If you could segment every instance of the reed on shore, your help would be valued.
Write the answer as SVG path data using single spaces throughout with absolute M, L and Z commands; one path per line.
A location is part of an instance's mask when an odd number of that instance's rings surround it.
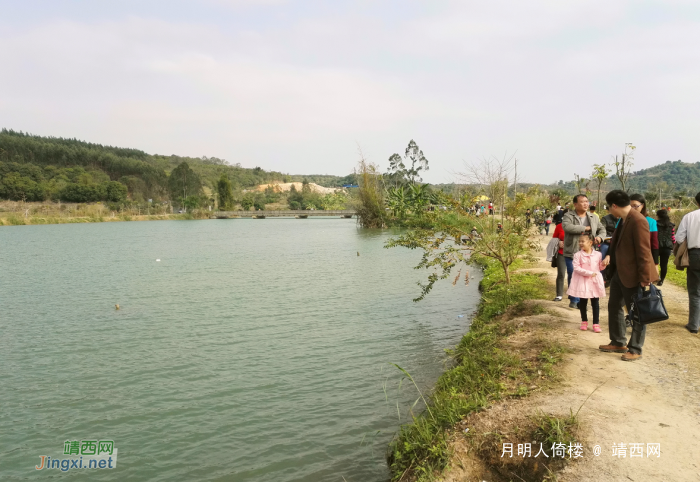
M 555 365 L 560 362 L 566 349 L 561 345 L 538 336 L 532 337 L 527 353 L 513 350 L 507 345 L 506 339 L 518 331 L 517 318 L 531 314 L 539 309 L 539 305 L 527 305 L 526 300 L 546 298 L 549 294 L 548 284 L 542 274 L 514 271 L 511 284 L 505 284 L 503 271 L 498 261 L 478 256 L 474 261 L 484 267 L 484 277 L 480 285 L 482 300 L 469 331 L 451 353 L 455 364 L 441 376 L 427 399 L 425 410 L 419 414 L 413 414 L 411 423 L 403 425 L 390 444 L 387 456 L 393 480 L 429 481 L 444 470 L 449 460 L 449 444 L 456 425 L 471 413 L 483 410 L 497 401 L 528 396 L 533 385 L 540 387 L 555 383 L 557 379 Z M 535 427 L 531 440 L 569 439 L 576 418 L 558 419 L 544 416 L 532 421 Z
M 157 205 L 147 208 L 124 208 L 117 210 L 112 210 L 107 206 L 101 203 L 88 204 L 44 203 L 30 203 L 5 201 L 0 203 L 0 226 L 84 223 L 127 221 L 167 220 L 181 220 L 204 219 L 209 218 L 211 212 L 204 210 L 196 210 L 186 213 L 169 213 L 167 207 L 162 205 Z

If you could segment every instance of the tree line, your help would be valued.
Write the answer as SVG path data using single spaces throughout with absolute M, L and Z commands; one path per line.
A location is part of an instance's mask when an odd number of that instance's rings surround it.
M 221 190 L 220 181 L 225 178 L 231 195 L 222 199 L 226 205 L 262 205 L 280 201 L 279 193 L 267 192 L 260 195 L 244 192 L 257 185 L 278 182 L 290 182 L 297 177 L 273 171 L 266 171 L 259 167 L 246 168 L 215 157 L 196 158 L 171 155 L 152 155 L 137 149 L 113 147 L 71 139 L 38 136 L 3 128 L 0 132 L 0 199 L 19 201 L 107 202 L 141 204 L 151 200 L 155 202 L 169 201 L 186 209 L 216 204 Z M 324 203 L 311 193 L 303 193 L 293 199 L 301 206 L 321 208 Z M 312 182 L 328 185 L 352 182 L 352 178 L 335 176 L 313 176 Z

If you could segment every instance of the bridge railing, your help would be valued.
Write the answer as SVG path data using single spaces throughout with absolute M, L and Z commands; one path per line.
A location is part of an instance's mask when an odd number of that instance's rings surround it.
M 351 216 L 356 214 L 354 210 L 265 210 L 259 211 L 220 211 L 214 212 L 214 216 L 227 216 L 250 217 L 254 216 L 277 217 L 311 216 Z

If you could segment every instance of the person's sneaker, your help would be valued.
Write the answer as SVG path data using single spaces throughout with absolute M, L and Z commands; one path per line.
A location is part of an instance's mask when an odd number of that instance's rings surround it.
M 625 353 L 628 351 L 626 345 L 620 346 L 609 344 L 607 345 L 601 345 L 599 346 L 599 350 L 605 352 L 621 353 Z
M 641 358 L 643 356 L 640 354 L 636 354 L 629 351 L 628 352 L 622 355 L 621 359 L 624 361 L 635 361 Z
M 664 281 L 663 280 L 659 280 L 656 284 L 658 286 L 662 286 Z
M 595 324 L 594 323 L 593 328 L 594 333 L 601 333 L 601 329 L 599 324 Z
M 686 328 L 690 333 L 694 334 L 698 334 L 698 330 L 691 329 L 689 325 L 685 325 L 684 328 Z
M 569 308 L 571 308 L 578 309 L 578 305 L 577 303 L 572 301 L 571 303 L 570 301 Z
M 562 301 L 562 297 L 560 296 L 558 296 L 554 298 L 553 301 L 557 302 Z
M 588 322 L 586 321 L 582 321 L 580 326 L 580 330 L 583 331 L 587 331 L 588 326 Z

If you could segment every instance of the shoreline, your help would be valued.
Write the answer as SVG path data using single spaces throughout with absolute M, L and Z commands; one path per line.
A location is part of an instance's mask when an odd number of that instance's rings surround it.
M 413 418 L 413 423 L 404 425 L 389 445 L 388 461 L 394 481 L 421 481 L 438 480 L 455 472 L 455 468 L 472 467 L 459 478 L 450 480 L 508 480 L 508 473 L 532 480 L 534 475 L 541 481 L 547 474 L 548 468 L 531 464 L 500 465 L 498 440 L 507 440 L 505 434 L 517 426 L 528 441 L 569 440 L 577 430 L 571 421 L 568 413 L 545 419 L 564 428 L 558 434 L 537 425 L 544 425 L 544 419 L 528 419 L 508 417 L 507 407 L 515 401 L 529 399 L 531 395 L 550 390 L 561 382 L 559 374 L 568 348 L 562 341 L 547 336 L 560 322 L 559 318 L 540 308 L 539 301 L 549 297 L 550 288 L 544 275 L 519 262 L 519 269 L 512 272 L 511 286 L 504 285 L 502 269 L 495 261 L 474 260 L 485 268 L 480 288 L 482 295 L 477 313 L 472 321 L 470 329 L 451 353 L 454 357 L 454 366 L 442 374 L 429 395 L 428 409 Z M 498 429 L 481 430 L 473 421 L 473 417 L 491 413 Z M 469 461 L 460 455 L 460 447 L 470 454 Z M 503 403 L 506 412 L 493 409 Z
M 538 276 L 546 295 L 510 306 L 503 314 L 484 318 L 484 309 L 492 303 L 488 286 L 482 292 L 482 301 L 471 331 L 464 336 L 460 346 L 471 338 L 491 334 L 495 340 L 496 351 L 524 369 L 541 362 L 546 350 L 536 351 L 543 341 L 550 345 L 548 373 L 538 369 L 545 377 L 531 376 L 529 384 L 518 392 L 513 385 L 522 375 L 514 374 L 507 363 L 503 365 L 498 380 L 507 390 L 491 390 L 489 398 L 441 428 L 444 454 L 437 464 L 425 465 L 426 458 L 414 457 L 404 471 L 392 470 L 392 480 L 411 481 L 434 480 L 453 482 L 472 480 L 504 481 L 521 480 L 597 481 L 602 480 L 694 480 L 700 471 L 694 461 L 691 441 L 700 434 L 700 411 L 696 407 L 700 383 L 694 380 L 700 370 L 700 338 L 682 329 L 687 320 L 688 304 L 686 291 L 668 282 L 661 288 L 671 319 L 648 326 L 643 358 L 635 362 L 622 362 L 619 355 L 599 352 L 598 345 L 607 343 L 607 302 L 603 299 L 601 310 L 601 334 L 579 331 L 580 313 L 562 303 L 553 302 L 556 271 L 550 267 L 541 250 L 535 264 L 518 269 L 516 273 Z M 565 457 L 553 463 L 551 448 L 554 442 L 582 444 L 583 452 L 580 458 Z M 442 375 L 430 397 L 457 390 L 458 397 L 467 398 L 472 394 L 450 381 L 450 369 Z M 517 456 L 517 444 L 532 443 L 534 452 L 544 440 L 550 451 L 548 459 Z M 644 444 L 644 457 L 612 456 L 613 444 Z M 646 456 L 647 443 L 660 443 L 661 458 Z M 502 457 L 503 443 L 513 443 L 513 457 Z M 489 379 L 471 387 L 472 391 L 483 391 Z M 546 245 L 549 237 L 539 236 L 540 245 Z M 597 444 L 602 449 L 598 457 L 592 451 Z M 457 369 L 466 364 L 457 357 Z
M 167 220 L 191 220 L 208 219 L 211 217 L 207 212 L 206 216 L 202 213 L 177 213 L 173 214 L 145 215 L 126 215 L 104 216 L 68 216 L 64 217 L 52 216 L 8 216 L 4 217 L 0 216 L 0 226 L 40 225 L 59 224 L 69 224 L 90 223 L 113 222 L 144 221 Z

